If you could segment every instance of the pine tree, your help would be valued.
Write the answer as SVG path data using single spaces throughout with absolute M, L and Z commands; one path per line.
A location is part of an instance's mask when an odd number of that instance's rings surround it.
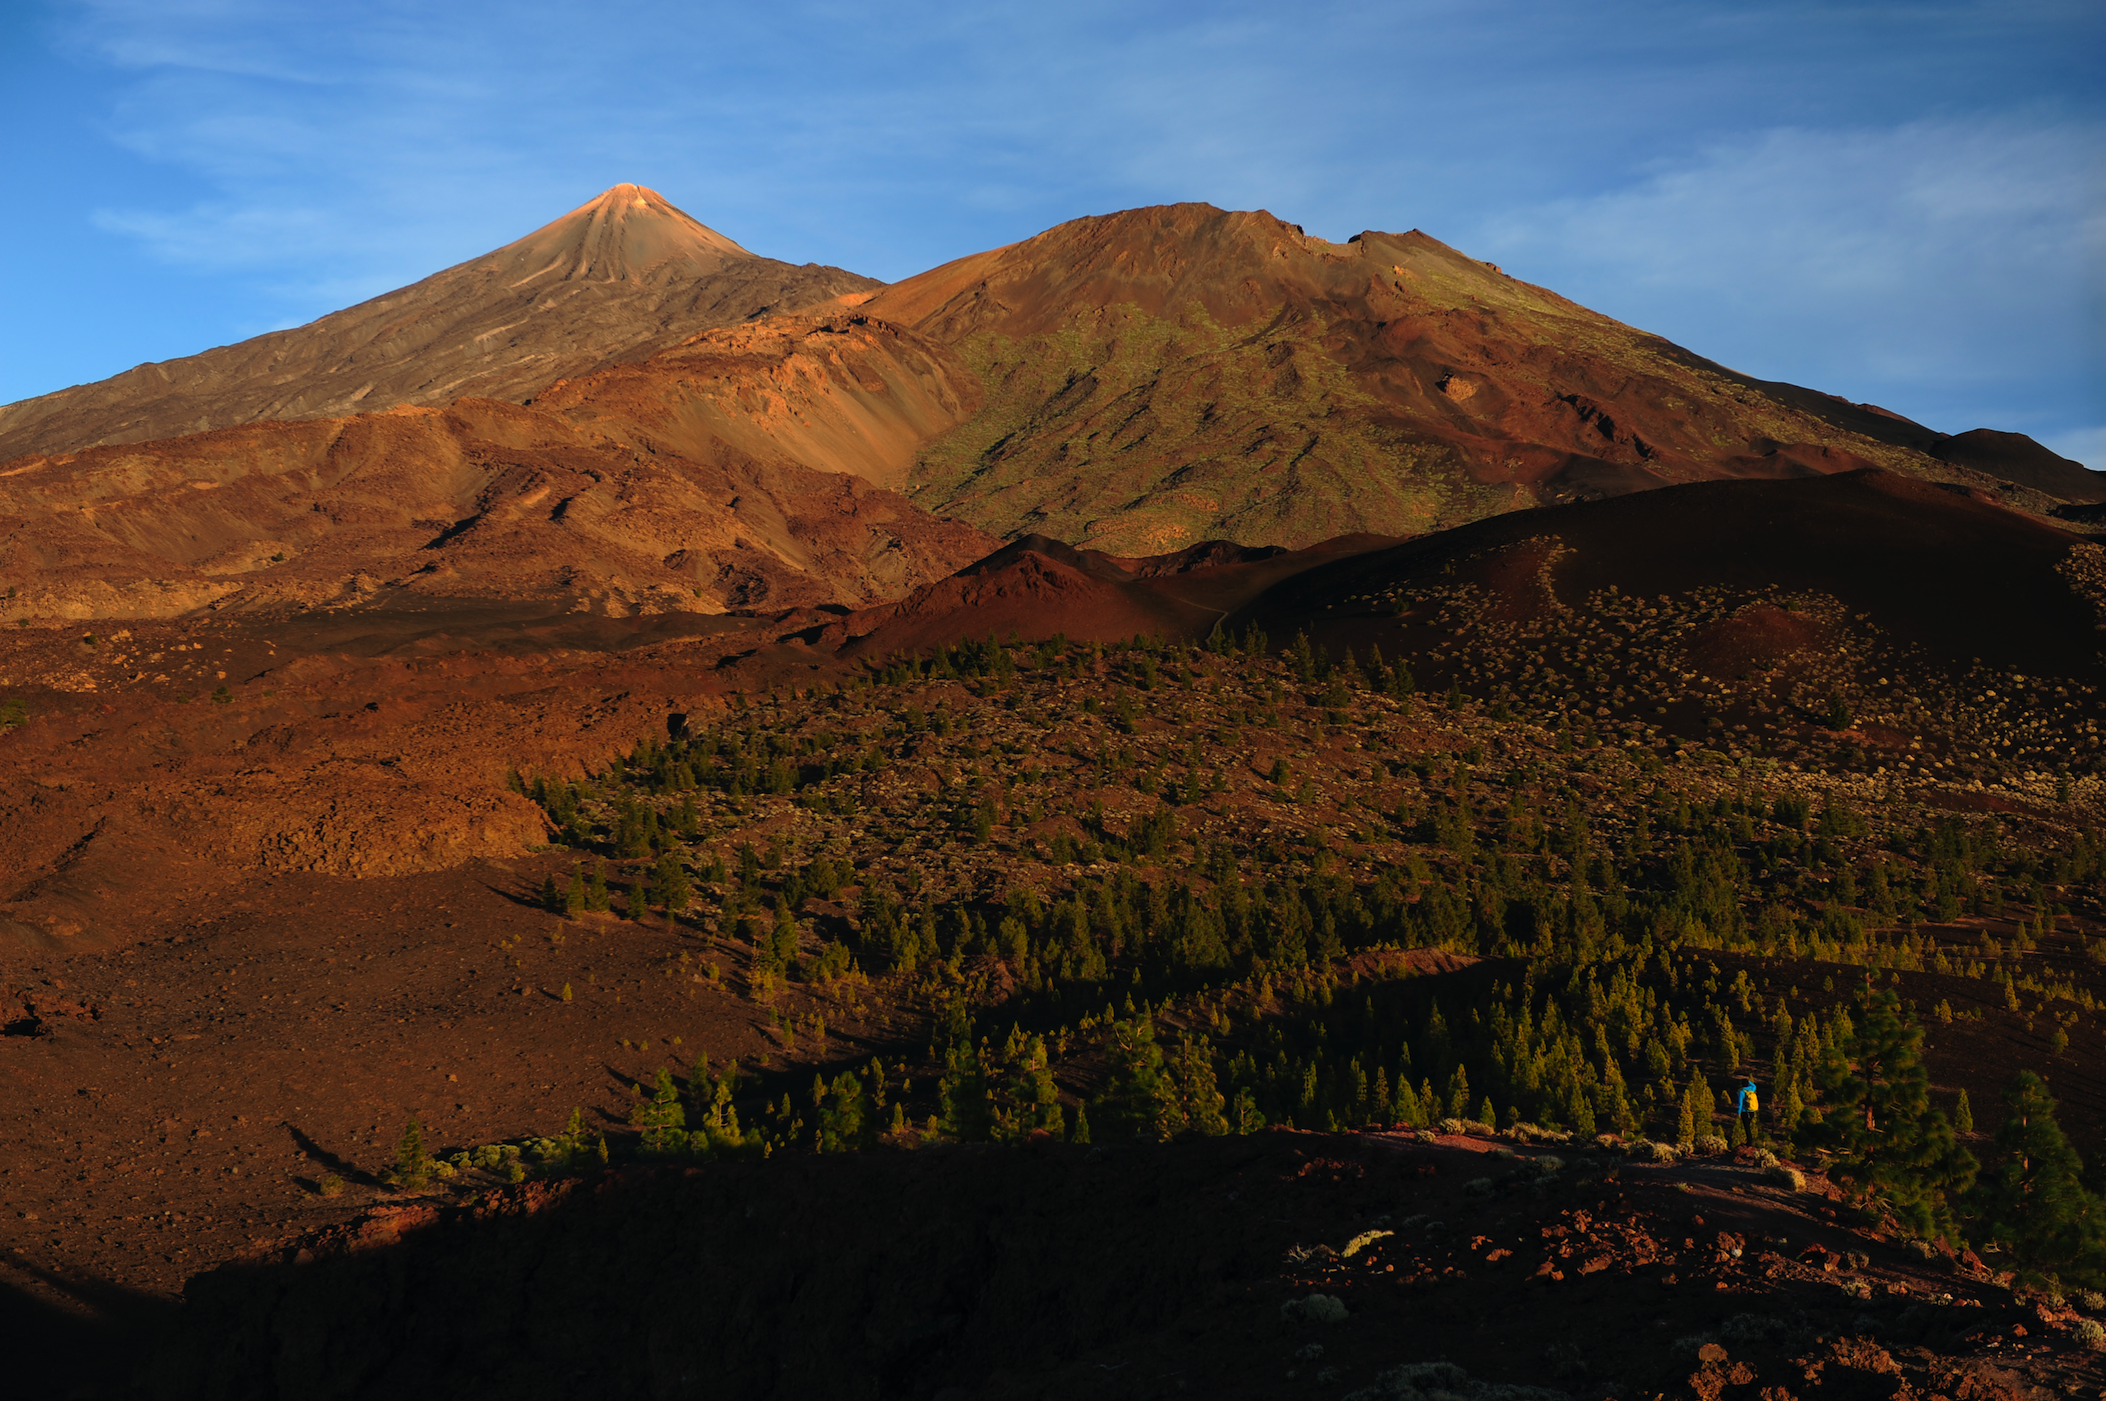
M 1459 1063 L 1451 1075 L 1449 1093 L 1446 1108 L 1446 1117 L 1460 1120 L 1467 1116 L 1469 1107 L 1469 1084 L 1465 1068 Z
M 562 911 L 566 916 L 575 917 L 586 910 L 588 897 L 582 869 L 575 865 L 563 899 Z
M 713 1100 L 715 1084 L 709 1072 L 707 1055 L 698 1053 L 690 1069 L 686 1090 L 687 1101 L 698 1115 L 704 1113 Z
M 691 899 L 692 890 L 684 865 L 676 853 L 669 850 L 659 857 L 653 870 L 653 884 L 661 903 L 671 915 L 686 911 Z
M 1393 1092 L 1389 1108 L 1389 1116 L 1392 1124 L 1419 1125 L 1425 1120 L 1418 1098 L 1407 1077 L 1400 1074 Z
M 605 912 L 610 909 L 610 901 L 606 881 L 607 869 L 604 860 L 595 864 L 586 894 L 586 907 L 591 910 Z
M 1085 1104 L 1078 1102 L 1068 1137 L 1069 1143 L 1086 1144 L 1092 1142 Z
M 1216 1136 L 1226 1134 L 1229 1130 L 1224 1098 L 1219 1089 L 1210 1051 L 1203 1040 L 1185 1038 L 1180 1043 L 1177 1075 L 1181 1114 L 1188 1128 L 1203 1135 Z
M 1995 1241 L 2018 1261 L 2020 1277 L 2029 1284 L 2091 1285 L 2106 1277 L 2106 1208 L 2081 1185 L 2082 1162 L 2061 1131 L 2055 1117 L 2056 1104 L 2038 1074 L 2024 1069 L 2003 1097 L 2010 1113 L 1996 1135 L 1997 1155 L 1967 1201 L 1987 1238 Z
M 829 1087 L 821 1079 L 815 1086 L 815 1100 L 819 1123 L 816 1145 L 821 1153 L 835 1153 L 851 1151 L 864 1145 L 875 1122 L 874 1107 L 860 1079 L 851 1072 L 843 1071 Z
M 627 895 L 627 917 L 632 920 L 642 920 L 647 913 L 650 900 L 650 880 L 646 869 L 638 868 L 632 876 Z
M 1777 1133 L 1788 1140 L 1796 1133 L 1804 1115 L 1804 1106 L 1796 1079 L 1787 1081 L 1777 1109 Z
M 980 1056 L 965 1037 L 953 1042 L 946 1055 L 945 1071 L 939 1082 L 939 1126 L 943 1132 L 960 1141 L 983 1142 L 991 1136 L 993 1121 L 984 1064 Z
M 411 1117 L 397 1145 L 393 1179 L 397 1185 L 414 1190 L 424 1186 L 429 1176 L 431 1163 L 425 1147 L 421 1126 L 415 1117 Z
M 1974 1125 L 1969 1097 L 1964 1087 L 1958 1093 L 1955 1109 L 1954 1126 L 1956 1132 L 1966 1134 L 1974 1132 Z
M 1120 1131 L 1143 1141 L 1160 1142 L 1168 1140 L 1185 1125 L 1174 1079 L 1167 1070 L 1155 1035 L 1152 1018 L 1146 1014 L 1116 1022 L 1112 1036 L 1112 1076 L 1103 1104 L 1109 1108 Z
M 684 1135 L 675 1132 L 683 1129 L 686 1119 L 678 1088 L 668 1069 L 662 1066 L 656 1073 L 651 1097 L 640 1101 L 631 1111 L 629 1124 L 642 1130 L 642 1146 L 646 1152 L 655 1153 L 674 1150 L 685 1141 Z
M 564 899 L 551 872 L 545 875 L 539 895 L 539 902 L 543 908 L 553 913 L 564 913 Z
M 1710 1109 L 1709 1093 L 1699 1076 L 1693 1079 L 1681 1097 L 1677 1129 L 1676 1143 L 1690 1144 L 1709 1129 Z
M 778 965 L 785 970 L 789 969 L 797 956 L 799 939 L 797 927 L 786 902 L 778 899 L 776 906 L 774 923 L 770 934 L 769 951 Z
M 1952 1207 L 1972 1181 L 1978 1166 L 1972 1156 L 1956 1146 L 1948 1120 L 1929 1100 L 1927 1076 L 1920 1060 L 1921 1028 L 1903 1018 L 1895 993 L 1886 989 L 1862 1005 L 1861 1021 L 1842 1034 L 1818 1071 L 1826 1113 L 1808 1134 L 1815 1144 L 1837 1155 L 1829 1174 L 1850 1186 L 1864 1204 L 1888 1208 L 1905 1227 L 1921 1237 L 1956 1233 Z

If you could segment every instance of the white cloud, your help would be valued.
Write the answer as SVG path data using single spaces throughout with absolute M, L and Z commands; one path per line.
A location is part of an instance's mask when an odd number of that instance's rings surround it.
M 1509 269 L 1755 375 L 1788 379 L 1882 404 L 1949 432 L 1979 426 L 2045 430 L 2040 403 L 2067 399 L 2100 374 L 2086 309 L 2087 166 L 2106 138 L 2101 125 L 2003 119 L 1920 121 L 1882 129 L 1829 131 L 1782 128 L 1712 145 L 1693 158 L 1660 165 L 1638 182 L 1589 197 L 1562 200 L 1486 222 L 1486 244 Z

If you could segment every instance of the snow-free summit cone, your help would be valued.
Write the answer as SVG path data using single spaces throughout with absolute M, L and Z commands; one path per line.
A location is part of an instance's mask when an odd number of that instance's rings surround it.
M 623 182 L 516 241 L 306 325 L 183 358 L 139 367 L 102 381 L 0 406 L 0 460 L 181 436 L 261 421 L 335 417 L 405 405 L 437 405 L 472 396 L 523 401 L 557 380 L 648 355 L 710 329 L 831 304 L 882 285 L 838 268 L 780 261 L 753 253 L 644 186 Z
M 681 210 L 653 188 L 623 182 L 523 238 L 481 259 L 499 274 L 527 269 L 512 288 L 536 282 L 641 280 L 678 270 L 705 276 L 736 260 L 754 259 L 757 255 Z

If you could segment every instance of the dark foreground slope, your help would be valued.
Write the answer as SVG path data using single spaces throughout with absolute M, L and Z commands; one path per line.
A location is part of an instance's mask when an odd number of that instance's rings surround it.
M 42 1339 L 85 1345 L 72 1358 L 37 1358 L 70 1393 L 237 1399 L 381 1397 L 409 1388 L 465 1398 L 707 1397 L 958 1398 L 1354 1395 L 1378 1401 L 1445 1394 L 1475 1401 L 1552 1401 L 1569 1396 L 1707 1396 L 1765 1385 L 1793 1395 L 1818 1375 L 1823 1398 L 1939 1393 L 2002 1401 L 2099 1384 L 2098 1358 L 2069 1341 L 2076 1315 L 2023 1308 L 1951 1257 L 1924 1258 L 1833 1220 L 1828 1196 L 1769 1184 L 1746 1161 L 1638 1168 L 1611 1157 L 1488 1156 L 1484 1140 L 1271 1134 L 1155 1147 L 930 1150 L 589 1178 L 494 1192 L 472 1207 L 401 1207 L 193 1280 L 181 1307 L 138 1309 L 131 1338 L 69 1335 L 11 1305 Z M 1287 1316 L 1313 1294 L 1344 1305 L 1336 1320 Z M 2017 1322 L 2031 1343 L 1998 1353 Z

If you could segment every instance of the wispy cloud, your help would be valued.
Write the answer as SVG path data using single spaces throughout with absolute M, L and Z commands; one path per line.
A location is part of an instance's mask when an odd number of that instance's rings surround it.
M 1887 405 L 1952 432 L 1998 416 L 2041 386 L 2072 395 L 2097 368 L 2085 297 L 2089 200 L 2083 176 L 2090 152 L 2106 147 L 2106 125 L 2001 118 L 1914 122 L 1883 130 L 1816 131 L 1788 128 L 1755 133 L 1670 162 L 1629 187 L 1512 211 L 1485 223 L 1485 244 L 1515 270 L 1757 375 L 1808 382 Z

